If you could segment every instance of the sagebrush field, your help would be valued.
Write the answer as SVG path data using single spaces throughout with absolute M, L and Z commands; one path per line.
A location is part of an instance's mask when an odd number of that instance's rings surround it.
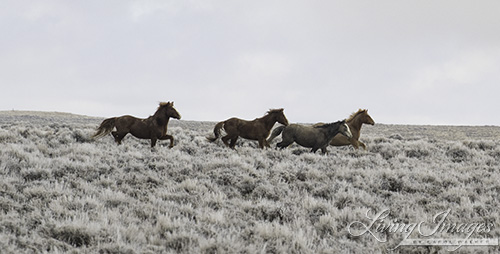
M 476 127 L 377 125 L 363 127 L 361 138 L 368 150 L 354 150 L 350 147 L 329 147 L 327 155 L 309 153 L 309 149 L 293 146 L 283 150 L 268 149 L 259 150 L 255 141 L 238 140 L 236 151 L 223 146 L 222 142 L 210 143 L 205 138 L 212 133 L 214 123 L 171 120 L 168 131 L 176 140 L 175 148 L 167 149 L 168 141 L 161 141 L 153 151 L 148 140 L 139 140 L 128 135 L 118 147 L 110 135 L 96 141 L 89 138 L 103 119 L 56 113 L 4 111 L 0 115 L 0 253 L 449 253 L 450 246 L 401 246 L 392 251 L 402 240 L 404 233 L 384 231 L 374 233 L 380 240 L 368 233 L 356 237 L 347 230 L 363 231 L 351 223 L 358 221 L 368 224 L 367 212 L 391 211 L 384 222 L 405 224 L 422 222 L 432 226 L 434 215 L 450 210 L 446 223 L 489 224 L 489 230 L 471 232 L 471 238 L 500 238 L 500 232 L 500 128 L 492 126 Z M 499 253 L 499 246 L 461 246 L 454 253 Z M 433 238 L 466 238 L 467 232 L 458 230 L 436 233 Z M 424 238 L 415 229 L 410 238 Z

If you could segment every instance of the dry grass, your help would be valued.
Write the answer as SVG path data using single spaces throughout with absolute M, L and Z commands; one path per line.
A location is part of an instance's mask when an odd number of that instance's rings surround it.
M 407 126 L 381 125 L 364 127 L 362 141 L 369 147 L 366 151 L 329 147 L 329 155 L 311 154 L 307 149 L 295 146 L 282 151 L 272 149 L 258 150 L 254 142 L 240 140 L 235 151 L 223 147 L 221 143 L 209 143 L 204 138 L 211 133 L 213 123 L 172 121 L 169 130 L 177 140 L 176 146 L 169 150 L 164 142 L 152 152 L 148 142 L 126 137 L 122 146 L 116 146 L 110 136 L 94 142 L 88 138 L 102 119 L 55 113 L 0 112 L 0 247 L 3 253 L 283 253 L 386 253 L 401 240 L 401 234 L 386 234 L 388 241 L 382 244 L 367 234 L 356 238 L 348 233 L 347 228 L 352 221 L 366 221 L 366 209 L 377 211 L 390 208 L 392 219 L 404 222 L 431 221 L 435 214 L 451 208 L 449 221 L 459 223 L 491 223 L 494 227 L 488 232 L 474 234 L 475 238 L 496 238 L 500 236 L 498 207 L 500 207 L 498 180 L 500 175 L 500 127 Z M 395 252 L 408 253 L 449 253 L 446 247 L 398 247 Z M 498 253 L 500 247 L 461 247 L 457 253 Z M 466 234 L 455 233 L 438 236 L 463 238 Z

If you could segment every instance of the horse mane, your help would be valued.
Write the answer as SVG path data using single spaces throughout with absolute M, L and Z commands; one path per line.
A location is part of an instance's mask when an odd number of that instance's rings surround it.
M 159 105 L 158 109 L 162 108 L 163 107 L 167 107 L 172 105 L 172 103 L 170 102 L 160 102 Z
M 284 109 L 282 108 L 278 109 L 272 109 L 268 110 L 266 114 L 268 115 L 271 114 L 275 113 L 279 113 L 283 112 Z
M 166 108 L 171 107 L 173 106 L 173 102 L 161 102 L 160 101 L 159 106 L 154 114 L 148 118 L 149 120 L 149 118 L 158 117 L 160 115 L 160 111 L 162 108 Z
M 367 109 L 360 109 L 356 112 L 352 113 L 346 121 L 346 122 L 350 122 L 351 121 L 355 118 L 360 114 L 366 113 L 367 111 Z
M 336 122 L 324 124 L 321 125 L 313 126 L 315 128 L 328 128 L 334 125 L 338 125 L 339 123 L 346 122 L 345 118 L 344 120 L 341 120 Z

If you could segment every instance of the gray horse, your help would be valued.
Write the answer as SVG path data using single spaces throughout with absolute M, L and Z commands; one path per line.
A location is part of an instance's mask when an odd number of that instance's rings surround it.
M 352 136 L 351 132 L 345 120 L 319 126 L 307 126 L 295 124 L 291 124 L 287 126 L 280 126 L 273 130 L 271 135 L 267 142 L 269 143 L 278 135 L 282 134 L 282 141 L 277 144 L 277 147 L 283 149 L 295 142 L 304 147 L 312 148 L 311 152 L 315 152 L 320 148 L 323 154 L 327 152 L 326 148 L 334 137 L 339 133 L 351 138 Z

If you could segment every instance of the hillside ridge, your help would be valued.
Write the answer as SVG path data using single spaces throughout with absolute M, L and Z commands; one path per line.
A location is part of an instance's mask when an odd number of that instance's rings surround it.
M 500 139 L 500 126 L 495 126 L 491 125 L 483 126 L 439 125 L 408 125 L 398 124 L 376 123 L 375 126 L 364 125 L 362 129 L 362 136 L 380 136 L 384 137 L 395 136 L 400 136 L 410 139 L 420 138 L 452 140 L 491 140 Z M 72 123 L 93 124 L 97 125 L 106 117 L 101 117 L 81 115 L 65 112 L 28 111 L 14 110 L 0 111 L 0 124 L 6 124 L 16 122 L 27 122 L 31 124 L 68 123 Z M 207 134 L 211 133 L 216 122 L 210 121 L 180 120 L 171 119 L 168 127 L 179 127 L 185 129 L 206 129 Z

